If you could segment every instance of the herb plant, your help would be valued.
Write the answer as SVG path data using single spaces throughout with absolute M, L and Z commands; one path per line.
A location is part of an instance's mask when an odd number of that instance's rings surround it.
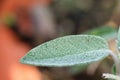
M 71 66 L 75 65 L 84 64 L 95 62 L 101 60 L 102 60 L 110 55 L 111 55 L 114 61 L 116 70 L 116 75 L 107 73 L 103 73 L 103 77 L 105 78 L 117 80 L 120 80 L 120 61 L 119 57 L 120 53 L 119 51 L 120 47 L 120 28 L 118 32 L 118 37 L 116 43 L 117 46 L 116 47 L 117 52 L 116 54 L 112 51 L 109 48 L 108 42 L 103 38 L 98 36 L 92 35 L 71 35 L 62 37 L 49 41 L 38 46 L 29 51 L 20 61 L 22 63 L 38 66 L 46 66 L 50 67 L 54 66 L 56 67 Z

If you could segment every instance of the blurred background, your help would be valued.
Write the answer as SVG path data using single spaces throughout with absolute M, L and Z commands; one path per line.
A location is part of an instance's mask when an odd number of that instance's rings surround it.
M 118 27 L 120 24 L 120 0 L 0 0 L 0 80 L 103 80 L 101 76 L 103 72 L 112 72 L 111 68 L 113 67 L 113 62 L 110 56 L 109 58 L 108 58 L 103 61 L 90 64 L 73 66 L 74 67 L 65 67 L 59 68 L 53 67 L 47 68 L 49 67 L 37 67 L 23 64 L 19 63 L 20 58 L 25 55 L 28 51 L 38 45 L 61 36 L 69 35 L 84 34 L 92 34 L 101 36 L 108 40 L 110 44 L 110 48 L 115 52 L 114 45 L 115 47 L 114 42 Z

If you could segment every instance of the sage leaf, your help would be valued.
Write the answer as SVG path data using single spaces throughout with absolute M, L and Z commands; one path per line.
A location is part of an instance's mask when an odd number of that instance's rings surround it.
M 116 75 L 107 73 L 104 73 L 103 76 L 105 79 L 109 79 L 116 80 L 120 80 L 120 77 Z
M 100 60 L 108 56 L 109 54 L 109 50 L 107 41 L 100 37 L 91 35 L 71 35 L 69 36 L 61 37 L 47 42 L 40 45 L 34 48 L 27 53 L 29 54 L 27 54 L 20 60 L 22 64 L 23 63 L 37 66 L 54 66 L 58 67 L 63 66 L 71 66 L 79 64 L 83 64 L 92 62 Z

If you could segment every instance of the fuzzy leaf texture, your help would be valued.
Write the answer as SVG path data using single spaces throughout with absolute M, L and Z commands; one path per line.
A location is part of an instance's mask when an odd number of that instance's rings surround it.
M 31 50 L 20 60 L 22 64 L 23 63 L 37 66 L 51 66 L 49 67 L 54 66 L 58 67 L 65 66 L 71 66 L 79 64 L 83 64 L 97 61 L 102 59 L 108 56 L 109 54 L 109 50 L 107 41 L 100 37 L 91 35 L 71 35 L 69 36 L 61 37 L 47 42 L 40 45 L 36 47 Z

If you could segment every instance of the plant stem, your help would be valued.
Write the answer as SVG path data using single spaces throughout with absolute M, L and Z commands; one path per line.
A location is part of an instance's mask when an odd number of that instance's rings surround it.
M 116 74 L 120 76 L 120 68 L 119 70 L 120 66 L 120 62 L 119 59 L 117 55 L 111 51 L 110 50 L 110 55 L 111 55 L 114 61 L 116 68 Z

